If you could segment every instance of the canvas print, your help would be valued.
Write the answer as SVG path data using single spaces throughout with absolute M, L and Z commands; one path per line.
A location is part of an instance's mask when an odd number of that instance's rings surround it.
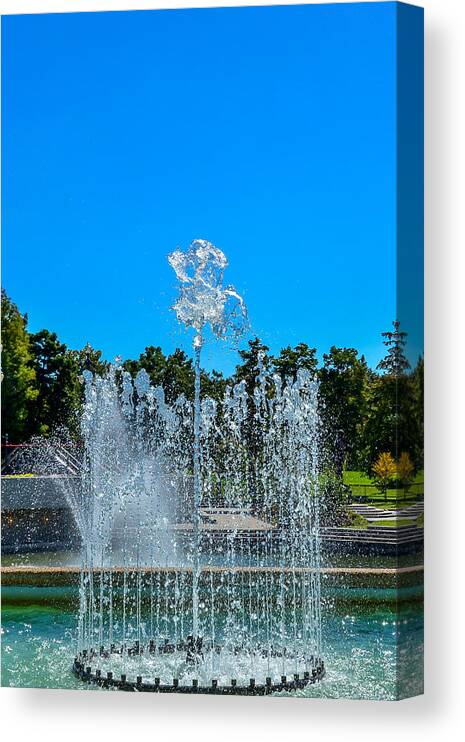
M 188 693 L 396 700 L 423 692 L 423 10 L 399 2 L 24 15 L 2 17 L 2 650 L 2 685 L 108 692 Z

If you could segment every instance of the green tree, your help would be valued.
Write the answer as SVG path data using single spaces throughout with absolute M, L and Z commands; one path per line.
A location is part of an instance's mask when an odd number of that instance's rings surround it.
M 349 468 L 357 468 L 364 420 L 367 412 L 367 392 L 370 375 L 364 356 L 359 357 L 356 348 L 339 348 L 332 346 L 329 353 L 323 355 L 323 366 L 319 372 L 320 415 L 322 424 L 322 436 L 325 454 L 329 467 L 341 472 L 341 458 Z
M 259 493 L 260 483 L 256 481 L 255 463 L 260 455 L 262 447 L 262 430 L 256 416 L 254 393 L 257 386 L 257 378 L 260 366 L 266 372 L 270 370 L 271 364 L 271 359 L 268 353 L 269 348 L 257 337 L 248 342 L 248 349 L 239 351 L 242 363 L 237 366 L 233 379 L 233 383 L 244 381 L 247 394 L 247 414 L 242 433 L 247 451 L 247 457 L 249 462 L 247 476 L 248 492 L 252 497 L 255 508 L 260 509 L 260 498 Z
M 194 371 L 192 361 L 183 350 L 177 349 L 169 356 L 165 356 L 160 346 L 148 346 L 137 361 L 127 362 L 134 376 L 141 369 L 145 369 L 149 375 L 152 386 L 161 386 L 165 393 L 166 400 L 171 404 L 183 393 L 187 399 L 193 399 L 194 383 Z
M 88 342 L 81 350 L 75 351 L 69 351 L 74 354 L 77 365 L 82 370 L 80 371 L 87 370 L 91 371 L 94 375 L 101 376 L 106 372 L 110 364 L 102 359 L 102 352 L 93 348 Z
M 2 328 L 1 332 L 2 350 L 2 434 L 9 442 L 18 443 L 22 442 L 26 436 L 31 405 L 38 395 L 35 370 L 31 364 L 32 360 L 32 353 L 30 339 L 27 330 L 27 315 L 21 315 L 17 307 L 9 298 L 4 290 L 2 290 L 1 306 L 2 310 Z
M 166 360 L 166 366 L 163 377 L 162 383 L 168 403 L 174 402 L 181 393 L 189 399 L 193 399 L 194 392 L 195 376 L 192 359 L 182 350 L 177 348 Z M 205 376 L 203 372 L 201 375 L 201 390 L 202 384 L 205 380 Z M 204 387 L 202 394 L 206 391 Z
M 269 348 L 261 342 L 260 338 L 256 337 L 249 341 L 247 350 L 240 350 L 239 353 L 242 363 L 237 365 L 233 379 L 234 383 L 244 381 L 248 395 L 253 397 L 253 393 L 256 387 L 259 366 L 261 365 L 265 371 L 269 371 L 271 364 L 271 359 L 268 354 Z
M 80 408 L 82 400 L 82 386 L 80 382 L 81 369 L 75 352 L 67 349 L 66 345 L 59 342 L 56 334 L 44 329 L 30 336 L 32 353 L 32 366 L 35 372 L 37 388 L 39 392 L 34 402 L 30 423 L 30 434 L 37 434 L 46 435 L 58 427 L 65 426 L 73 433 L 77 433 L 77 414 Z
M 415 387 L 411 375 L 406 375 L 396 378 L 388 375 L 377 378 L 371 386 L 369 397 L 368 412 L 364 432 L 365 451 L 364 456 L 364 468 L 368 473 L 373 463 L 382 451 L 388 451 L 397 459 L 400 451 L 407 451 L 414 462 L 416 470 L 421 467 L 422 457 L 422 436 L 419 417 L 416 411 Z
M 348 500 L 349 488 L 343 485 L 339 477 L 333 471 L 326 471 L 321 476 L 319 483 L 319 489 L 320 517 L 322 526 L 342 526 L 347 525 L 348 519 Z
M 215 370 L 213 370 L 208 374 L 202 371 L 201 382 L 201 390 L 203 386 L 203 395 L 210 397 L 220 403 L 224 400 L 224 396 L 228 382 L 228 380 L 224 377 L 222 373 Z
M 378 364 L 377 369 L 385 371 L 388 374 L 397 377 L 405 373 L 406 370 L 410 368 L 410 364 L 405 355 L 404 349 L 405 349 L 407 333 L 400 330 L 400 323 L 396 319 L 393 323 L 394 331 L 390 331 L 382 333 L 382 337 L 387 338 L 383 341 L 388 350 L 388 354 Z
M 123 366 L 134 378 L 140 370 L 144 369 L 149 375 L 152 386 L 159 386 L 163 384 L 167 361 L 165 356 L 159 346 L 147 346 L 144 351 L 137 360 L 128 360 L 124 362 Z
M 420 356 L 416 365 L 411 374 L 412 416 L 414 420 L 415 430 L 414 429 L 415 440 L 413 443 L 411 453 L 413 457 L 416 470 L 422 469 L 424 464 L 424 358 Z
M 177 348 L 170 356 L 165 356 L 160 346 L 148 346 L 138 359 L 126 361 L 123 365 L 135 378 L 139 370 L 143 369 L 148 373 L 152 386 L 162 386 L 167 402 L 172 403 L 182 394 L 189 400 L 193 400 L 194 390 L 194 381 L 195 377 L 192 359 L 183 351 Z M 226 382 L 221 373 L 213 371 L 211 374 L 201 371 L 201 390 L 202 396 L 210 396 L 215 399 L 221 399 L 225 388 Z
M 376 367 L 385 372 L 380 376 L 374 377 L 370 386 L 368 397 L 367 416 L 364 429 L 363 458 L 363 468 L 368 474 L 381 452 L 389 451 L 396 460 L 400 451 L 408 452 L 417 469 L 421 465 L 423 456 L 422 429 L 423 370 L 422 363 L 412 372 L 408 373 L 410 365 L 404 354 L 407 333 L 399 331 L 399 322 L 394 323 L 395 333 L 382 333 L 388 352 Z
M 318 362 L 316 356 L 316 348 L 310 348 L 306 343 L 299 343 L 294 349 L 289 346 L 282 349 L 278 357 L 272 359 L 272 364 L 274 371 L 280 375 L 283 382 L 288 378 L 295 380 L 298 372 L 301 368 L 307 370 L 313 374 L 316 372 Z

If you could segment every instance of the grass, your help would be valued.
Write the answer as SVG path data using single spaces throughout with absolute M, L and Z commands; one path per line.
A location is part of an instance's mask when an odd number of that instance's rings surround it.
M 382 526 L 395 528 L 401 526 L 407 526 L 418 525 L 417 520 L 407 519 L 401 519 L 383 520 L 372 522 L 367 521 L 364 517 L 359 514 L 353 513 L 348 513 L 349 521 L 345 527 L 365 530 L 371 527 Z
M 349 521 L 346 527 L 360 529 L 367 529 L 369 524 L 367 520 L 364 517 L 357 513 L 351 512 L 347 513 Z
M 344 471 L 343 477 L 344 479 L 344 483 L 351 485 L 370 485 L 374 484 L 374 480 L 365 473 L 360 471 Z M 413 483 L 423 483 L 423 478 L 424 474 L 423 471 L 418 471 L 414 478 Z
M 402 505 L 405 503 L 413 502 L 422 497 L 424 492 L 423 481 L 423 471 L 418 472 L 415 477 L 407 493 L 403 488 L 390 487 L 385 494 L 375 485 L 375 481 L 363 472 L 359 471 L 345 471 L 343 475 L 344 483 L 350 487 L 354 499 L 361 498 L 361 501 L 380 507 L 387 505 Z
M 411 519 L 394 519 L 390 520 L 378 520 L 369 524 L 372 526 L 395 527 L 404 526 L 409 526 L 416 525 L 416 521 Z

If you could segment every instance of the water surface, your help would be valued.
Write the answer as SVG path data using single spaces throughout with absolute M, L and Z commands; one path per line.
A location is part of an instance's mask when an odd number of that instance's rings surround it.
M 420 588 L 416 587 L 404 594 L 405 599 L 397 613 L 392 591 L 347 588 L 333 589 L 324 601 L 323 620 L 324 656 L 327 672 L 326 678 L 321 684 L 309 687 L 295 695 L 320 697 L 388 700 L 421 693 L 423 689 L 422 667 L 423 659 L 423 621 L 420 601 Z M 76 631 L 77 593 L 74 587 L 4 587 L 2 591 L 2 685 L 21 687 L 74 688 L 83 691 L 107 692 L 83 684 L 72 675 L 71 667 L 75 651 Z

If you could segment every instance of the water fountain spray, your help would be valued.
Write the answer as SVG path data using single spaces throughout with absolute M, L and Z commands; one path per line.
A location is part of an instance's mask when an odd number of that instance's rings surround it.
M 247 325 L 247 312 L 243 300 L 234 287 L 230 285 L 223 287 L 223 274 L 228 262 L 223 252 L 206 240 L 196 239 L 190 245 L 187 251 L 176 250 L 168 256 L 168 261 L 174 270 L 179 281 L 180 297 L 173 307 L 179 321 L 187 328 L 193 328 L 195 332 L 193 340 L 195 379 L 194 410 L 194 437 L 193 460 L 194 482 L 194 510 L 193 525 L 194 537 L 193 594 L 193 638 L 195 646 L 200 646 L 198 620 L 198 586 L 200 570 L 200 498 L 201 494 L 200 439 L 201 409 L 200 395 L 201 369 L 201 351 L 204 340 L 203 332 L 206 325 L 210 325 L 212 331 L 217 338 L 226 339 L 230 333 L 236 341 L 244 331 Z
M 206 240 L 195 240 L 186 252 L 176 250 L 168 257 L 179 281 L 179 297 L 173 308 L 181 324 L 193 330 L 195 385 L 193 405 L 184 395 L 167 402 L 163 386 L 152 386 L 147 370 L 141 369 L 134 379 L 119 361 L 100 376 L 84 371 L 85 400 L 81 423 L 85 454 L 84 476 L 66 493 L 82 538 L 78 648 L 73 670 L 84 682 L 129 691 L 241 694 L 267 694 L 277 691 L 295 691 L 320 680 L 325 672 L 321 656 L 318 414 L 318 381 L 307 371 L 298 371 L 295 377 L 284 379 L 269 372 L 260 357 L 251 394 L 243 381 L 230 380 L 221 399 L 200 396 L 201 352 L 210 328 L 215 337 L 236 339 L 248 324 L 244 302 L 233 286 L 222 286 L 227 257 Z M 257 437 L 250 446 L 250 431 Z

